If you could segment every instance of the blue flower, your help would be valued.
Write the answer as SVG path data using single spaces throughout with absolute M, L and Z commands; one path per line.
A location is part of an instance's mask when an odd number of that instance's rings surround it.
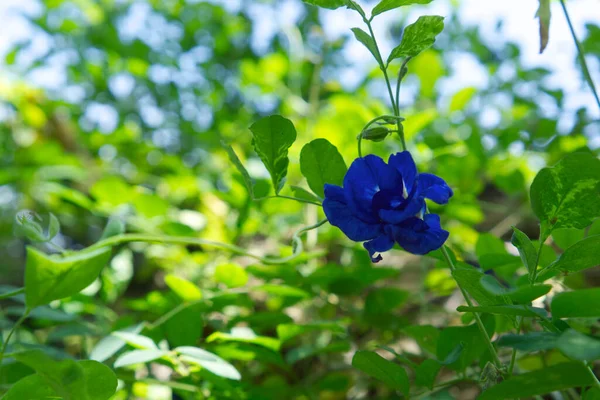
M 335 185 L 326 184 L 324 188 L 325 196 L 323 207 L 329 222 L 343 231 L 351 240 L 365 242 L 364 247 L 368 250 L 373 262 L 377 262 L 382 259 L 381 255 L 374 255 L 391 249 L 396 242 L 405 250 L 414 254 L 425 254 L 441 247 L 448 237 L 448 232 L 441 228 L 439 215 L 426 214 L 426 198 L 440 204 L 446 204 L 453 193 L 444 180 L 432 174 L 418 173 L 410 152 L 405 151 L 390 156 L 387 164 L 380 158 L 374 155 L 369 155 L 355 160 L 344 177 L 343 188 Z

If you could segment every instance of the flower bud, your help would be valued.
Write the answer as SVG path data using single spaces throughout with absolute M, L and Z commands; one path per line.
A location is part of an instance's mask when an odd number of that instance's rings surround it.
M 363 139 L 378 142 L 382 141 L 389 135 L 390 131 L 387 127 L 379 126 L 377 127 L 373 127 L 362 131 L 361 134 Z

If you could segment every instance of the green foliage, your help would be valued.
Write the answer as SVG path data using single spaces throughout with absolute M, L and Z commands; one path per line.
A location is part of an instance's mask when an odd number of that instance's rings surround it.
M 88 252 L 83 252 L 64 257 L 48 256 L 32 247 L 28 247 L 27 252 L 28 256 L 25 272 L 25 284 L 26 304 L 30 308 L 49 303 L 54 300 L 60 299 L 77 294 L 93 282 L 98 276 L 101 270 L 106 266 L 111 254 L 111 248 L 106 248 Z
M 378 15 L 390 10 L 404 6 L 415 4 L 429 4 L 434 0 L 382 0 L 373 8 L 372 15 L 374 16 Z
M 575 153 L 568 155 L 553 167 L 543 169 L 538 173 L 531 186 L 531 202 L 533 211 L 540 220 L 543 228 L 547 234 L 554 229 L 563 228 L 584 228 L 591 224 L 594 218 L 600 216 L 600 159 L 588 153 Z
M 342 186 L 347 169 L 345 162 L 335 146 L 325 139 L 315 139 L 303 147 L 300 156 L 300 166 L 302 173 L 306 179 L 311 190 L 319 196 L 324 197 L 323 189 L 325 184 L 332 184 Z
M 0 85 L 0 254 L 0 398 L 5 399 L 258 399 L 527 398 L 562 391 L 565 398 L 598 399 L 600 294 L 596 274 L 600 233 L 600 166 L 596 137 L 597 117 L 589 105 L 574 112 L 572 98 L 581 85 L 555 86 L 552 66 L 528 67 L 520 43 L 507 42 L 500 28 L 491 47 L 487 32 L 464 22 L 453 4 L 444 16 L 423 16 L 413 23 L 405 17 L 428 7 L 432 0 L 382 0 L 374 3 L 370 17 L 352 0 L 297 0 L 289 29 L 262 36 L 264 20 L 288 11 L 277 3 L 170 1 L 105 2 L 63 0 L 40 2 L 35 14 L 22 16 L 32 28 L 31 41 L 4 45 L 5 78 Z M 443 248 L 418 258 L 397 248 L 387 251 L 381 264 L 372 264 L 365 250 L 328 225 L 322 207 L 325 183 L 342 185 L 349 164 L 359 155 L 375 154 L 385 158 L 406 148 L 423 172 L 441 176 L 455 192 L 448 205 L 426 204 L 451 234 Z M 321 23 L 356 12 L 364 24 L 335 39 Z M 579 62 L 600 56 L 600 28 L 588 23 Z M 366 74 L 345 59 L 350 42 L 361 42 L 372 57 Z M 550 1 L 538 1 L 541 51 L 548 43 Z M 457 55 L 468 58 L 486 83 L 460 82 L 469 67 L 456 68 Z M 33 79 L 60 71 L 58 90 Z M 385 29 L 385 42 L 394 50 L 382 59 L 380 31 Z M 44 55 L 34 51 L 40 34 L 49 47 Z M 583 79 L 591 81 L 584 62 Z M 374 18 L 388 11 L 390 18 Z
M 594 379 L 585 366 L 579 363 L 562 363 L 557 365 L 544 368 L 538 370 L 513 377 L 489 389 L 483 393 L 479 398 L 483 400 L 490 399 L 504 399 L 518 396 L 522 397 L 529 396 L 541 395 L 556 391 L 576 387 L 594 385 Z
M 352 364 L 354 367 L 370 376 L 383 382 L 390 387 L 403 393 L 406 395 L 409 390 L 409 382 L 407 374 L 403 367 L 388 360 L 387 360 L 375 352 L 367 351 L 357 351 L 352 358 Z
M 289 162 L 288 155 L 288 150 L 296 139 L 297 134 L 294 126 L 291 121 L 278 115 L 274 115 L 260 119 L 250 126 L 253 136 L 253 145 L 255 150 L 265 165 L 271 176 L 272 182 L 276 193 L 280 192 L 285 182 Z
M 444 29 L 444 18 L 440 16 L 420 16 L 416 22 L 406 27 L 403 34 L 401 43 L 396 47 L 392 51 L 388 58 L 387 65 L 394 59 L 405 57 L 414 57 L 434 44 L 436 36 Z

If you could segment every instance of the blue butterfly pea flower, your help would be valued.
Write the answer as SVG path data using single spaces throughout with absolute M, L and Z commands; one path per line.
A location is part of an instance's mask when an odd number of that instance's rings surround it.
M 397 243 L 408 252 L 415 254 L 425 254 L 441 247 L 448 237 L 448 232 L 441 228 L 439 216 L 434 214 L 426 214 L 426 198 L 440 204 L 446 204 L 454 193 L 444 180 L 432 174 L 418 173 L 410 152 L 404 151 L 390 156 L 387 164 L 379 156 L 369 155 L 355 160 L 346 173 L 342 187 L 326 184 L 324 188 L 325 196 L 323 207 L 329 222 L 343 231 L 351 240 L 363 242 L 373 261 L 377 262 L 382 259 L 381 255 L 374 255 L 391 249 Z

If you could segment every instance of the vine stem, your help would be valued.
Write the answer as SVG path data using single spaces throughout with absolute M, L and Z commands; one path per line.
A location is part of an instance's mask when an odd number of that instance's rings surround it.
M 358 144 L 358 152 L 359 158 L 362 158 L 362 150 L 361 146 L 362 142 L 362 137 L 363 131 L 367 130 L 372 124 L 380 120 L 385 119 L 396 119 L 398 125 L 402 119 L 401 117 L 394 115 L 383 115 L 375 118 L 368 122 L 360 133 L 357 138 Z
M 503 364 L 502 363 L 494 347 L 482 321 L 478 313 L 474 312 L 473 314 L 479 329 L 486 342 L 491 355 L 493 359 L 494 363 L 499 370 Z M 449 255 L 447 250 L 444 245 L 441 248 L 442 253 L 446 262 L 450 268 L 451 272 L 455 272 L 455 267 L 453 262 Z M 469 307 L 473 307 L 473 304 L 466 291 L 461 287 L 460 283 L 456 282 L 466 302 Z
M 253 258 L 266 264 L 283 264 L 291 261 L 296 258 L 302 253 L 303 249 L 302 241 L 299 237 L 306 232 L 319 227 L 326 223 L 328 219 L 324 219 L 314 224 L 300 229 L 295 232 L 292 238 L 293 253 L 289 256 L 280 258 L 274 257 L 265 257 L 248 252 L 244 249 L 238 246 L 199 238 L 180 236 L 174 236 L 143 234 L 122 234 L 113 236 L 100 241 L 92 245 L 81 251 L 82 252 L 92 251 L 100 248 L 109 247 L 124 243 L 135 242 L 139 242 L 169 244 L 196 245 L 214 247 L 229 251 L 234 254 L 247 256 Z
M 600 98 L 597 91 L 585 59 L 584 49 L 581 43 L 578 39 L 576 34 L 571 20 L 566 6 L 565 0 L 560 0 L 561 5 L 568 24 L 569 28 L 577 49 L 579 59 L 584 77 L 593 93 L 598 106 L 600 109 Z
M 269 199 L 280 198 L 297 201 L 300 202 L 313 205 L 322 206 L 322 204 L 316 201 L 311 201 L 313 200 L 299 198 L 297 197 L 282 195 L 277 194 L 277 195 L 261 197 L 252 199 L 255 201 L 259 201 Z
M 3 359 L 10 340 L 15 331 L 17 330 L 29 315 L 31 311 L 31 310 L 28 306 L 22 316 L 18 319 L 9 332 L 5 341 L 4 342 L 0 351 L 0 364 Z

